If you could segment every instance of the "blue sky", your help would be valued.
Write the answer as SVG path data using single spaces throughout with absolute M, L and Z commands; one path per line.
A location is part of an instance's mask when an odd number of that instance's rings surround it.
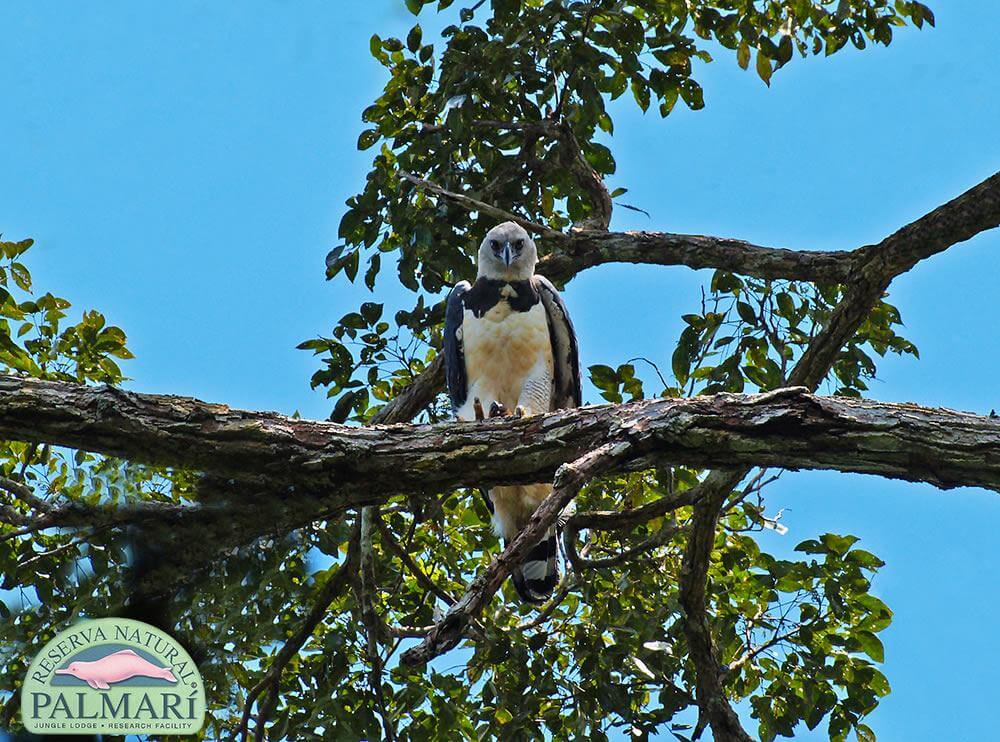
M 307 385 L 315 361 L 294 345 L 322 332 L 368 296 L 366 289 L 323 279 L 323 258 L 335 239 L 344 199 L 360 188 L 372 155 L 355 151 L 361 111 L 380 91 L 384 72 L 367 54 L 369 35 L 404 35 L 413 21 L 400 0 L 286 3 L 275 1 L 223 5 L 194 2 L 0 5 L 0 230 L 9 238 L 35 237 L 38 244 L 27 256 L 38 288 L 69 297 L 78 308 L 96 307 L 127 331 L 137 359 L 126 366 L 134 390 L 187 394 L 239 406 L 326 417 L 330 404 Z M 708 106 L 695 114 L 681 107 L 666 121 L 620 105 L 612 145 L 619 167 L 611 185 L 629 187 L 628 200 L 652 216 L 619 209 L 613 226 L 734 236 L 765 244 L 814 249 L 849 249 L 881 238 L 1000 169 L 1000 103 L 996 41 L 1000 6 L 990 0 L 935 2 L 938 29 L 900 31 L 892 47 L 795 62 L 775 76 L 770 89 L 722 54 L 700 71 Z M 886 672 L 895 691 L 869 720 L 882 740 L 990 738 L 1000 646 L 996 616 L 1000 606 L 995 530 L 1000 513 L 997 496 L 976 490 L 940 492 L 926 486 L 829 473 L 788 473 L 770 490 L 769 509 L 786 508 L 787 537 L 764 534 L 765 547 L 783 553 L 802 540 L 827 531 L 853 533 L 887 562 L 875 590 L 896 612 L 895 624 L 886 632 Z M 994 304 L 1000 265 L 1000 231 L 953 248 L 897 280 L 891 293 L 923 358 L 884 360 L 872 396 L 984 412 L 1000 405 L 994 371 L 1000 359 Z M 581 338 L 584 363 L 619 363 L 639 353 L 668 364 L 673 343 L 707 275 L 680 268 L 608 266 L 583 273 L 565 293 Z M 378 298 L 395 305 L 406 298 L 386 283 Z M 425 30 L 439 24 L 425 12 Z M 623 334 L 620 314 L 634 324 Z

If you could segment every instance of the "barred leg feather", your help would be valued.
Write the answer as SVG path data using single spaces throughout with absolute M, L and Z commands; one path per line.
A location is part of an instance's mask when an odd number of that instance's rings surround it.
M 552 527 L 547 533 L 544 539 L 534 546 L 520 566 L 512 571 L 511 578 L 516 591 L 523 601 L 536 604 L 544 602 L 552 593 L 559 578 L 559 571 L 557 557 L 557 531 Z
M 539 543 L 535 545 L 519 566 L 512 571 L 511 578 L 518 596 L 526 602 L 537 604 L 545 601 L 551 594 L 559 578 L 557 547 L 557 529 L 553 526 Z M 493 506 L 494 524 L 498 535 L 504 539 L 505 544 L 510 542 L 530 519 L 536 507 L 551 491 L 551 485 L 547 484 L 499 487 L 489 490 L 489 499 Z

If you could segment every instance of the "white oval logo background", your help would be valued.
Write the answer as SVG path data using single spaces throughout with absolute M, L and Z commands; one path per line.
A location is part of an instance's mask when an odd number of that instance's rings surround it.
M 29 666 L 21 692 L 22 721 L 27 731 L 36 733 L 195 734 L 203 727 L 206 706 L 204 686 L 196 666 L 182 646 L 169 635 L 150 625 L 129 619 L 104 618 L 79 622 L 58 634 L 43 647 Z

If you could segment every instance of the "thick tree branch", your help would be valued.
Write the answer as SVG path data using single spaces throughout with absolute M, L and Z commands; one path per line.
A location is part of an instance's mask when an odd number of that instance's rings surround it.
M 848 251 L 809 251 L 759 246 L 737 239 L 658 232 L 609 232 L 602 229 L 589 229 L 566 233 L 553 230 L 462 194 L 449 191 L 433 183 L 404 172 L 401 177 L 428 191 L 469 209 L 518 222 L 527 229 L 551 240 L 536 270 L 557 283 L 565 283 L 583 270 L 607 263 L 618 262 L 672 266 L 681 265 L 696 269 L 714 268 L 759 278 L 796 280 L 820 283 L 849 283 L 866 276 L 892 277 L 908 270 L 920 260 L 1000 224 L 1000 172 L 964 194 L 897 232 L 882 242 Z
M 828 374 L 843 346 L 855 332 L 894 277 L 910 269 L 918 262 L 982 231 L 1000 225 L 1000 177 L 998 173 L 964 194 L 897 232 L 878 245 L 861 249 L 862 261 L 852 271 L 845 294 L 827 323 L 793 369 L 789 383 L 815 389 Z M 685 632 L 696 671 L 697 696 L 702 713 L 711 725 L 716 740 L 750 740 L 725 696 L 723 672 L 714 651 L 707 617 L 706 592 L 708 572 L 719 514 L 728 494 L 749 471 L 745 468 L 725 471 L 713 471 L 698 489 L 699 500 L 694 509 L 691 532 L 683 561 L 680 584 L 680 600 L 685 612 Z
M 555 492 L 538 511 L 532 525 L 481 575 L 422 644 L 407 655 L 407 661 L 421 662 L 455 645 L 515 564 L 589 477 L 616 469 L 645 468 L 660 460 L 693 465 L 777 465 L 792 468 L 834 468 L 930 482 L 942 487 L 970 484 L 1000 490 L 1000 420 L 944 410 L 809 395 L 801 388 L 760 395 L 721 395 L 683 400 L 661 399 L 564 411 L 540 417 L 436 425 L 359 428 L 286 418 L 275 414 L 242 412 L 183 398 L 133 394 L 118 390 L 7 377 L 0 379 L 0 435 L 33 439 L 166 464 L 275 479 L 298 489 L 294 498 L 286 498 L 287 489 L 277 490 L 270 508 L 279 509 L 287 499 L 301 521 L 352 506 L 382 502 L 394 493 L 416 492 L 464 485 L 543 481 L 570 458 L 577 463 L 559 468 Z M 661 514 L 693 500 L 696 488 L 620 515 L 580 514 L 579 526 L 598 527 L 615 518 L 618 525 Z M 707 510 L 700 521 L 697 508 L 691 538 L 710 554 L 715 520 Z M 692 652 L 705 661 L 713 657 L 706 623 L 701 643 L 692 643 Z M 702 697 L 721 698 L 722 675 Z M 729 492 L 740 471 L 724 474 Z M 272 532 L 276 522 L 267 517 L 259 527 Z
M 424 189 L 472 210 L 482 210 L 499 218 L 519 220 L 526 228 L 551 239 L 536 270 L 558 284 L 563 284 L 585 269 L 612 262 L 673 266 L 682 265 L 694 269 L 714 268 L 761 278 L 847 284 L 852 290 L 841 313 L 830 322 L 831 342 L 815 346 L 800 365 L 800 378 L 791 380 L 789 385 L 804 384 L 806 372 L 825 377 L 833 358 L 870 310 L 864 295 L 880 295 L 893 277 L 913 266 L 919 260 L 1000 224 L 997 204 L 1000 199 L 1000 173 L 876 245 L 866 246 L 850 251 L 804 251 L 760 246 L 736 239 L 654 232 L 610 232 L 603 230 L 583 230 L 565 234 L 525 220 L 490 205 L 447 190 L 404 172 L 401 176 Z M 443 364 L 428 367 L 410 387 L 378 414 L 388 416 L 379 422 L 401 422 L 414 417 L 444 388 Z M 433 323 L 443 318 L 443 305 L 430 310 Z
M 477 211 L 501 219 L 515 221 L 529 231 L 550 240 L 536 270 L 557 283 L 564 283 L 583 270 L 603 264 L 617 262 L 671 266 L 685 266 L 695 269 L 716 268 L 762 278 L 779 278 L 827 283 L 843 283 L 867 254 L 864 247 L 853 251 L 803 251 L 760 246 L 738 239 L 659 232 L 609 232 L 602 229 L 585 229 L 567 233 L 557 231 L 466 195 L 451 191 L 402 170 L 402 178 L 427 191 L 472 211 Z
M 814 389 L 826 376 L 844 345 L 852 336 L 894 278 L 908 271 L 920 261 L 939 253 L 954 245 L 970 239 L 979 233 L 1000 226 L 1000 172 L 965 193 L 899 230 L 876 245 L 860 249 L 865 259 L 851 274 L 845 294 L 821 332 L 799 360 L 789 377 L 789 386 L 804 386 Z
M 679 580 L 679 596 L 684 615 L 683 629 L 688 643 L 688 651 L 695 668 L 695 689 L 700 711 L 698 727 L 705 721 L 711 725 L 714 738 L 720 742 L 750 742 L 751 738 L 742 727 L 738 717 L 728 701 L 724 687 L 725 673 L 715 653 L 708 618 L 706 596 L 708 570 L 715 541 L 716 528 L 721 507 L 726 497 L 745 475 L 748 470 L 713 470 L 694 492 L 702 498 L 696 503 L 692 517 Z
M 563 157 L 567 168 L 574 176 L 590 203 L 591 212 L 584 221 L 574 225 L 578 229 L 586 229 L 598 231 L 606 231 L 610 225 L 613 209 L 612 199 L 602 177 L 588 162 L 570 123 L 563 120 L 558 126 L 558 133 L 564 153 Z
M 253 500 L 259 504 L 272 500 L 295 507 L 295 518 L 307 521 L 311 513 L 326 516 L 357 506 L 382 503 L 395 495 L 438 491 L 449 488 L 535 482 L 550 479 L 558 467 L 608 442 L 633 442 L 632 453 L 621 469 L 647 468 L 658 462 L 704 467 L 774 466 L 795 469 L 834 469 L 930 483 L 938 487 L 977 486 L 1000 491 L 1000 420 L 942 409 L 841 398 L 816 397 L 799 388 L 756 395 L 719 395 L 682 399 L 655 399 L 566 410 L 539 416 L 417 426 L 356 427 L 291 418 L 273 413 L 241 411 L 188 398 L 132 393 L 118 389 L 0 376 L 0 436 L 78 448 L 146 463 L 188 468 L 262 483 Z M 199 508 L 140 508 L 147 520 L 163 509 L 174 515 Z M 265 485 L 269 482 L 283 485 L 272 495 Z M 87 519 L 76 514 L 73 525 Z
M 360 546 L 359 568 L 353 580 L 365 631 L 367 656 L 369 667 L 369 683 L 383 727 L 387 742 L 395 742 L 395 724 L 388 710 L 383 689 L 383 664 L 378 643 L 387 641 L 387 631 L 377 613 L 375 604 L 377 587 L 374 562 L 373 539 L 373 521 L 380 520 L 376 506 L 366 506 L 361 509 L 359 542 Z
M 579 230 L 567 238 L 546 246 L 547 250 L 538 267 L 538 272 L 559 283 L 564 283 L 586 269 L 609 263 L 622 263 L 688 267 L 692 269 L 718 269 L 760 278 L 797 280 L 821 283 L 843 283 L 862 256 L 858 251 L 811 251 L 761 246 L 731 238 L 649 231 L 625 231 Z
M 550 479 L 557 468 L 612 440 L 635 443 L 626 469 L 648 468 L 658 461 L 700 467 L 776 466 L 793 469 L 835 469 L 931 483 L 937 487 L 976 486 L 1000 490 L 1000 420 L 948 410 L 834 397 L 816 397 L 799 388 L 754 395 L 723 394 L 685 399 L 651 399 L 627 404 L 586 407 L 519 419 L 503 418 L 470 423 L 362 428 L 233 409 L 188 398 L 135 393 L 114 389 L 6 376 L 0 378 L 0 436 L 67 446 L 148 463 L 202 470 L 247 481 L 282 482 L 281 490 L 272 496 L 263 485 L 255 500 L 277 499 L 297 506 L 299 519 L 314 511 L 326 515 L 361 505 L 383 503 L 393 495 L 433 491 L 453 487 L 525 483 Z M 140 508 L 143 518 L 155 517 L 158 507 Z

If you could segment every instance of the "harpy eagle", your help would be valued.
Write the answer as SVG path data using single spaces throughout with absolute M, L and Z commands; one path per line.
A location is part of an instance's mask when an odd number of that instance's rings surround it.
M 533 274 L 538 259 L 536 246 L 522 226 L 507 221 L 489 230 L 478 252 L 478 275 L 474 285 L 465 280 L 455 285 L 447 300 L 444 348 L 447 383 L 454 413 L 459 420 L 482 419 L 484 407 L 492 417 L 505 414 L 532 415 L 581 405 L 581 382 L 577 338 L 566 307 L 556 288 L 543 276 Z M 527 524 L 536 507 L 552 490 L 551 484 L 494 487 L 486 495 L 496 531 L 507 543 Z M 558 579 L 556 532 L 553 527 L 511 575 L 520 599 L 538 604 L 550 595 Z

